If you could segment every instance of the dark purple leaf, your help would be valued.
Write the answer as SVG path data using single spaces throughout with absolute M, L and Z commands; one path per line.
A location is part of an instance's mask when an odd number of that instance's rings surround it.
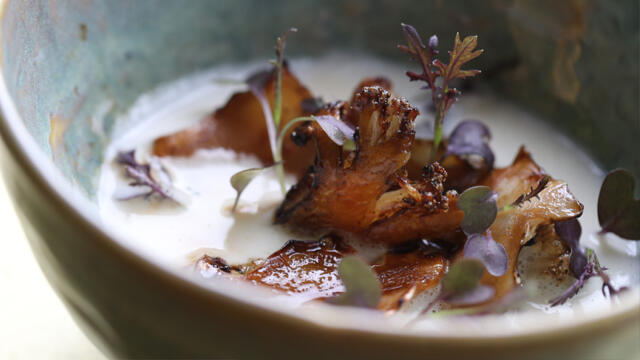
M 600 277 L 603 283 L 602 286 L 602 290 L 603 296 L 608 296 L 604 289 L 608 290 L 608 294 L 611 296 L 616 295 L 622 291 L 626 290 L 626 287 L 618 288 L 614 287 L 605 271 L 607 269 L 600 265 L 599 261 L 593 249 L 587 248 L 586 253 L 587 262 L 582 273 L 578 276 L 576 281 L 560 295 L 550 300 L 549 303 L 552 307 L 560 305 L 564 303 L 577 294 L 589 278 L 596 276 Z
M 528 193 L 520 195 L 512 204 L 505 206 L 505 210 L 511 207 L 516 207 L 534 198 L 537 198 L 540 193 L 546 186 L 550 180 L 550 176 L 544 176 L 539 182 L 536 188 L 531 187 L 530 191 Z
M 159 179 L 154 178 L 149 164 L 139 164 L 135 158 L 135 150 L 118 153 L 116 160 L 118 163 L 124 166 L 125 175 L 132 180 L 129 185 L 134 187 L 141 186 L 147 187 L 149 191 L 143 192 L 137 192 L 123 200 L 127 200 L 136 197 L 145 196 L 149 196 L 156 193 L 163 198 L 170 199 L 176 201 L 169 193 L 169 190 L 167 189 L 161 184 Z
M 634 195 L 635 181 L 633 176 L 629 171 L 622 169 L 618 169 L 609 173 L 606 177 L 601 188 L 598 200 L 598 214 L 599 222 L 602 228 L 601 233 L 611 232 L 625 239 L 632 240 L 640 240 L 640 199 L 635 199 Z
M 427 82 L 427 87 L 434 90 L 432 96 L 434 105 L 437 103 L 435 81 L 438 74 L 432 70 L 433 61 L 438 52 L 436 48 L 438 44 L 437 38 L 434 34 L 429 41 L 429 47 L 426 47 L 422 41 L 420 36 L 417 31 L 413 26 L 406 24 L 401 24 L 402 30 L 408 45 L 399 45 L 398 48 L 402 51 L 408 53 L 412 58 L 414 60 L 419 63 L 422 69 L 422 74 L 418 74 L 407 70 L 407 75 L 411 81 L 417 81 L 419 80 Z
M 578 219 L 570 219 L 570 220 L 559 222 L 555 224 L 555 230 L 562 242 L 571 248 L 570 264 L 570 268 L 575 278 L 577 278 L 584 272 L 587 264 L 587 258 L 579 243 L 582 229 Z
M 495 157 L 488 143 L 491 138 L 491 134 L 487 126 L 480 121 L 472 120 L 465 120 L 458 124 L 449 137 L 448 144 L 444 157 L 451 155 L 455 155 L 464 159 L 475 168 L 483 166 L 476 161 L 472 161 L 474 156 L 480 157 L 488 169 L 492 169 L 494 165 Z
M 506 273 L 508 264 L 508 258 L 507 253 L 503 245 L 496 242 L 492 237 L 490 231 L 486 231 L 486 235 L 480 234 L 473 234 L 468 237 L 464 247 L 464 258 L 471 258 L 480 260 L 484 265 L 487 271 L 494 276 L 501 276 Z
M 332 141 L 338 145 L 342 146 L 348 140 L 354 141 L 355 129 L 351 128 L 348 124 L 333 116 L 329 115 L 321 115 L 319 116 L 313 116 L 314 120 L 318 123 L 323 130 Z
M 497 193 L 493 192 L 488 186 L 475 186 L 466 190 L 461 194 L 457 204 L 460 209 L 464 212 L 464 217 L 461 225 L 463 230 L 467 235 L 484 233 L 489 228 L 496 218 L 497 212 Z

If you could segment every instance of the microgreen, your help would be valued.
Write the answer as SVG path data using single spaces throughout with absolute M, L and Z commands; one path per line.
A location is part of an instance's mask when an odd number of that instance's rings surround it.
M 315 121 L 333 142 L 349 151 L 353 150 L 354 142 L 355 130 L 345 123 L 333 116 L 329 115 L 299 117 L 291 120 L 284 126 L 278 135 L 276 141 L 276 150 L 274 158 L 282 159 L 282 149 L 284 140 L 286 135 L 293 126 L 301 122 L 310 121 Z M 273 167 L 280 168 L 282 164 L 281 160 L 267 167 L 247 169 L 239 172 L 233 175 L 230 180 L 232 186 L 237 192 L 232 212 L 234 212 L 242 192 L 251 181 L 265 170 Z
M 480 260 L 490 274 L 494 276 L 502 276 L 506 272 L 508 264 L 508 256 L 503 245 L 496 242 L 491 235 L 489 228 L 494 222 L 498 212 L 497 203 L 497 193 L 485 186 L 475 186 L 464 191 L 460 196 L 458 203 L 458 207 L 464 212 L 464 216 L 461 226 L 467 237 L 464 248 L 464 254 L 465 258 Z
M 448 272 L 444 275 L 441 281 L 441 287 L 439 295 L 420 313 L 425 314 L 429 312 L 438 302 L 443 301 L 453 304 L 460 305 L 465 305 L 481 303 L 490 299 L 494 295 L 495 291 L 492 287 L 479 284 L 485 268 L 482 262 L 476 259 L 469 259 L 465 258 L 452 265 Z
M 634 195 L 635 181 L 633 176 L 629 171 L 622 169 L 618 169 L 609 173 L 602 184 L 598 200 L 598 214 L 599 222 L 602 228 L 601 233 L 611 232 L 625 239 L 632 240 L 640 240 L 640 199 L 635 199 Z
M 550 300 L 549 303 L 552 307 L 560 305 L 564 303 L 571 298 L 576 295 L 590 277 L 599 276 L 603 282 L 601 290 L 604 296 L 607 296 L 607 291 L 610 296 L 615 295 L 626 289 L 625 287 L 617 289 L 612 285 L 609 277 L 606 273 L 606 268 L 601 266 L 597 257 L 593 249 L 587 248 L 586 251 L 586 256 L 587 262 L 582 273 L 578 277 L 576 281 L 567 289 L 557 297 Z
M 332 141 L 349 151 L 354 149 L 354 137 L 355 131 L 349 125 L 334 117 L 329 115 L 299 117 L 291 120 L 278 132 L 277 130 L 280 126 L 282 113 L 282 71 L 284 64 L 284 52 L 288 35 L 293 32 L 297 32 L 296 28 L 291 28 L 280 37 L 276 38 L 276 60 L 270 62 L 275 66 L 276 82 L 275 96 L 273 113 L 270 108 L 269 102 L 264 93 L 264 89 L 272 77 L 274 72 L 267 70 L 254 73 L 246 81 L 251 91 L 259 102 L 262 108 L 265 119 L 274 164 L 267 167 L 243 170 L 233 175 L 230 181 L 237 193 L 233 208 L 235 210 L 242 192 L 251 181 L 265 170 L 271 167 L 275 167 L 282 194 L 286 194 L 286 189 L 282 149 L 284 140 L 287 134 L 295 124 L 305 121 L 316 121 Z M 301 106 L 313 107 L 312 113 L 322 106 L 322 99 L 306 99 Z
M 236 190 L 236 197 L 232 209 L 232 213 L 236 210 L 241 194 L 253 179 L 262 174 L 267 170 L 279 165 L 279 163 L 275 163 L 269 166 L 258 168 L 252 168 L 243 170 L 232 175 L 230 179 L 230 183 L 234 190 Z
M 489 128 L 481 122 L 476 120 L 466 120 L 459 123 L 449 136 L 447 148 L 443 157 L 454 155 L 464 159 L 475 168 L 480 168 L 482 165 L 476 160 L 477 156 L 481 158 L 485 165 L 489 170 L 493 168 L 495 160 L 495 156 L 488 143 L 491 138 L 491 134 Z
M 554 226 L 555 230 L 562 242 L 568 246 L 571 250 L 570 261 L 570 269 L 575 277 L 579 278 L 584 271 L 587 264 L 587 258 L 582 248 L 580 247 L 579 242 L 582 231 L 581 226 L 578 219 L 572 219 L 560 222 L 557 222 Z
M 508 256 L 504 247 L 493 239 L 489 230 L 487 230 L 485 234 L 473 234 L 468 237 L 464 247 L 464 254 L 465 258 L 472 258 L 480 260 L 485 266 L 488 272 L 494 276 L 501 276 L 506 273 L 508 265 Z
M 332 304 L 371 308 L 375 308 L 378 304 L 382 295 L 382 290 L 381 285 L 374 271 L 366 263 L 356 256 L 345 256 L 342 260 L 338 267 L 338 272 L 345 288 L 345 292 L 336 297 L 331 298 L 326 301 Z
M 170 180 L 168 175 L 163 167 L 157 163 L 153 169 L 151 164 L 142 164 L 137 161 L 135 155 L 135 150 L 118 153 L 116 160 L 118 163 L 124 166 L 125 175 L 133 181 L 128 184 L 135 187 L 146 187 L 148 191 L 139 192 L 120 200 L 128 200 L 132 198 L 144 196 L 147 197 L 155 193 L 159 195 L 160 197 L 178 202 L 176 199 L 171 196 L 170 191 L 167 187 Z M 158 178 L 162 175 L 163 179 Z M 156 174 L 154 177 L 154 171 Z
M 433 155 L 437 154 L 442 138 L 442 131 L 445 115 L 460 93 L 457 89 L 452 87 L 452 80 L 476 76 L 480 70 L 463 70 L 462 65 L 478 57 L 484 50 L 475 50 L 477 43 L 477 36 L 468 36 L 461 40 L 458 32 L 455 37 L 453 49 L 449 53 L 450 63 L 446 64 L 436 58 L 438 42 L 438 38 L 434 35 L 429 39 L 428 46 L 425 46 L 416 29 L 412 25 L 401 24 L 402 30 L 408 45 L 399 45 L 398 48 L 409 55 L 420 64 L 423 72 L 420 74 L 410 71 L 406 73 L 411 81 L 423 81 L 427 84 L 425 88 L 431 90 L 433 104 L 436 110 L 434 124 Z M 435 83 L 439 77 L 442 81 L 441 86 Z
M 284 65 L 284 52 L 286 45 L 286 41 L 289 34 L 298 31 L 296 28 L 290 28 L 280 37 L 276 38 L 276 45 L 275 49 L 277 58 L 276 69 L 277 72 L 275 98 L 273 113 L 273 117 L 276 128 L 279 126 L 281 121 L 282 99 L 282 69 Z
M 467 189 L 459 197 L 457 205 L 464 213 L 464 217 L 461 226 L 463 230 L 467 235 L 472 234 L 478 234 L 482 233 L 488 229 L 494 221 L 497 215 L 497 193 L 493 191 L 487 186 L 476 186 Z

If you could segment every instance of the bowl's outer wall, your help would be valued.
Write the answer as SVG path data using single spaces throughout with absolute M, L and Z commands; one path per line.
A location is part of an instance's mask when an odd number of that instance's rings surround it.
M 22 162 L 27 160 L 17 150 L 17 144 L 8 137 L 3 136 L 0 146 L 0 162 L 5 180 L 15 203 L 29 241 L 43 271 L 76 320 L 99 348 L 115 358 L 262 359 L 443 359 L 456 360 L 479 359 L 506 360 L 573 359 L 577 360 L 626 359 L 629 354 L 639 354 L 640 310 L 631 316 L 618 316 L 567 331 L 505 339 L 499 338 L 459 340 L 392 335 L 317 326 L 298 319 L 259 309 L 192 285 L 181 279 L 168 276 L 115 246 L 112 240 L 95 230 L 30 168 L 25 168 Z M 6 134 L 7 127 L 0 121 L 0 134 Z
M 103 150 L 113 132 L 115 121 L 142 93 L 182 75 L 222 63 L 271 56 L 274 37 L 291 25 L 301 29 L 291 40 L 287 50 L 292 54 L 318 54 L 331 48 L 363 50 L 404 60 L 394 45 L 401 41 L 399 22 L 413 23 L 423 34 L 439 32 L 442 48 L 449 47 L 455 31 L 478 34 L 485 54 L 475 62 L 495 89 L 539 112 L 585 147 L 607 167 L 625 166 L 640 176 L 638 101 L 639 97 L 638 1 L 520 1 L 498 0 L 488 2 L 446 1 L 196 1 L 118 1 L 108 0 L 64 1 L 7 0 L 2 22 L 2 69 L 10 93 L 29 132 L 67 178 L 89 196 L 94 192 Z M 125 252 L 84 221 L 26 163 L 5 125 L 0 122 L 4 142 L 0 151 L 4 173 L 32 247 L 50 281 L 75 315 L 104 349 L 120 356 L 172 357 L 229 357 L 264 358 L 286 349 L 318 359 L 332 353 L 377 358 L 426 356 L 456 358 L 491 352 L 494 359 L 511 357 L 518 347 L 521 359 L 582 353 L 581 358 L 598 358 L 628 351 L 628 339 L 638 334 L 637 317 L 623 322 L 609 322 L 551 338 L 522 339 L 507 343 L 470 341 L 465 344 L 322 329 L 239 304 L 211 292 L 204 292 L 156 271 Z M 600 334 L 587 343 L 581 340 L 596 330 Z

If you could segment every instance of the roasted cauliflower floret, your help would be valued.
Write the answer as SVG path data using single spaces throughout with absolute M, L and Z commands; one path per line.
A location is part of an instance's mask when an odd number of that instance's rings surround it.
M 495 277 L 487 273 L 481 280 L 482 284 L 494 286 L 496 292 L 495 298 L 499 298 L 507 293 L 520 283 L 517 271 L 518 256 L 522 247 L 534 237 L 536 233 L 548 225 L 578 217 L 582 214 L 583 206 L 568 189 L 568 185 L 564 181 L 550 179 L 538 194 L 516 206 L 500 211 L 490 230 L 495 241 L 503 245 L 508 255 L 508 270 L 503 276 Z M 506 168 L 494 170 L 491 174 L 483 183 L 498 193 L 498 208 L 502 208 L 512 203 L 522 195 L 528 193 L 533 189 L 537 188 L 539 184 L 547 175 L 531 157 L 529 152 L 521 148 L 512 165 Z
M 388 91 L 380 87 L 363 87 L 356 95 L 352 104 L 338 103 L 325 110 L 325 114 L 331 114 L 356 127 L 356 150 L 348 151 L 333 143 L 322 131 L 317 124 L 310 123 L 298 128 L 294 135 L 315 139 L 318 153 L 314 164 L 297 185 L 290 190 L 276 214 L 276 222 L 306 233 L 321 234 L 331 232 L 358 236 L 366 240 L 396 243 L 425 236 L 448 237 L 459 227 L 461 219 L 459 210 L 443 216 L 447 225 L 435 227 L 441 231 L 434 232 L 425 217 L 441 213 L 448 213 L 450 199 L 455 203 L 456 193 L 442 194 L 442 184 L 446 177 L 446 171 L 436 164 L 429 166 L 419 181 L 407 181 L 404 168 L 410 156 L 410 150 L 414 137 L 413 123 L 418 111 L 401 98 L 392 97 Z M 407 227 L 407 221 L 418 221 L 422 224 L 411 224 L 411 231 L 392 232 Z

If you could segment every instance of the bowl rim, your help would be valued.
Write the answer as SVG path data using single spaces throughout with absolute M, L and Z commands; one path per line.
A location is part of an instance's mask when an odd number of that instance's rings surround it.
M 329 332 L 355 331 L 373 335 L 399 337 L 403 339 L 415 339 L 422 342 L 429 339 L 456 343 L 457 345 L 474 343 L 481 340 L 483 344 L 494 342 L 504 344 L 505 339 L 518 343 L 528 343 L 557 337 L 568 331 L 574 333 L 581 333 L 640 320 L 640 289 L 634 289 L 616 305 L 603 311 L 575 316 L 570 316 L 570 320 L 549 322 L 545 327 L 537 327 L 515 332 L 507 331 L 497 336 L 489 332 L 470 335 L 463 333 L 426 333 L 418 329 L 386 327 L 359 326 L 357 322 L 338 325 L 329 321 L 280 308 L 275 306 L 248 299 L 232 293 L 223 291 L 194 280 L 175 269 L 155 263 L 117 240 L 117 232 L 104 227 L 101 223 L 97 210 L 62 174 L 36 142 L 27 129 L 19 114 L 5 82 L 4 67 L 0 63 L 0 137 L 7 147 L 10 156 L 15 158 L 29 178 L 41 187 L 47 201 L 55 203 L 60 210 L 73 215 L 93 235 L 92 239 L 110 247 L 122 260 L 166 282 L 168 287 L 177 287 L 190 293 L 211 301 L 225 301 L 238 302 L 247 306 L 247 310 L 268 317 L 278 317 L 282 320 L 298 322 L 300 326 L 309 326 Z M 332 312 L 346 314 L 355 310 L 351 309 L 333 309 Z M 0 17 L 4 16 L 2 7 Z

